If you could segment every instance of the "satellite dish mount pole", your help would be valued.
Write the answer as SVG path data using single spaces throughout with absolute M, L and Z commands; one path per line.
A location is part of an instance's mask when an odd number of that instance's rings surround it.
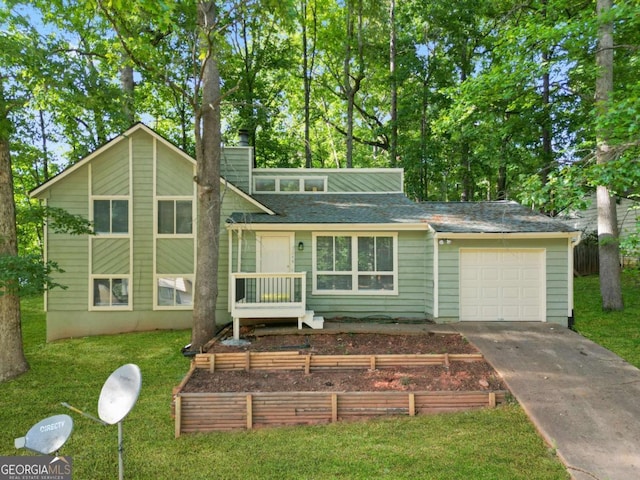
M 123 447 L 123 433 L 122 420 L 118 424 L 118 443 L 119 465 L 119 480 L 123 480 L 124 476 L 124 471 L 123 452 L 124 448 Z

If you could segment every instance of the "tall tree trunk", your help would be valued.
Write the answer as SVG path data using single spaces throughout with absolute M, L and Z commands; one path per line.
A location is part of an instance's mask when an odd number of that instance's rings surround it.
M 398 138 L 398 110 L 397 106 L 398 84 L 396 74 L 396 55 L 397 49 L 396 45 L 397 41 L 396 35 L 395 12 L 396 7 L 395 0 L 390 0 L 389 18 L 390 20 L 390 47 L 389 51 L 390 55 L 390 118 L 391 125 L 390 152 L 390 162 L 392 167 L 397 166 L 398 160 L 397 156 Z
M 304 112 L 304 133 L 305 155 L 305 168 L 312 168 L 312 155 L 310 134 L 311 122 L 310 118 L 311 100 L 311 84 L 313 75 L 317 29 L 317 15 L 315 5 L 315 1 L 311 9 L 313 22 L 313 28 L 312 32 L 313 38 L 313 49 L 310 54 L 310 44 L 308 36 L 307 17 L 308 19 L 308 0 L 301 0 L 301 7 L 302 44 L 303 62 Z
M 197 265 L 193 309 L 192 350 L 198 350 L 214 336 L 216 327 L 216 304 L 218 293 L 218 263 L 221 207 L 220 184 L 221 135 L 220 110 L 220 85 L 214 37 L 216 28 L 216 9 L 214 1 L 198 2 L 198 11 L 202 40 L 201 50 L 206 53 L 203 66 L 202 83 L 202 105 L 196 112 L 195 131 L 196 142 L 198 215 L 197 224 Z
M 343 75 L 344 91 L 347 102 L 346 155 L 346 168 L 353 168 L 354 116 L 356 95 L 360 89 L 362 80 L 364 79 L 364 56 L 363 21 L 362 0 L 356 0 L 358 5 L 357 18 L 358 23 L 357 32 L 355 30 L 355 26 L 353 0 L 346 1 L 346 24 L 347 32 L 343 70 Z M 353 56 L 352 44 L 355 40 L 357 43 L 357 66 L 354 72 L 352 68 Z
M 552 127 L 551 108 L 550 85 L 550 72 L 549 72 L 551 56 L 551 48 L 547 49 L 545 48 L 542 53 L 542 60 L 545 67 L 542 77 L 542 118 L 541 123 L 542 155 L 543 165 L 540 174 L 543 186 L 547 184 L 549 174 L 553 168 L 554 158 L 552 146 Z M 542 15 L 545 22 L 547 21 L 548 13 L 548 1 L 544 0 L 543 3 Z
M 347 113 L 346 144 L 346 167 L 351 169 L 352 165 L 353 139 L 353 115 L 354 107 L 353 105 L 355 93 L 351 84 L 351 74 L 352 46 L 353 32 L 354 28 L 352 16 L 352 2 L 347 0 L 346 11 L 346 27 L 347 31 L 345 49 L 344 65 L 343 70 L 345 94 L 347 102 Z
M 120 71 L 120 83 L 123 96 L 123 113 L 128 124 L 130 127 L 135 121 L 134 83 L 134 74 L 133 67 L 128 64 L 128 56 L 123 53 L 123 64 Z
M 0 292 L 0 382 L 13 378 L 27 371 L 29 367 L 23 352 L 21 325 L 20 299 L 15 293 Z M 17 241 L 15 209 L 9 140 L 9 122 L 6 117 L 7 112 L 2 111 L 0 121 L 0 256 L 17 256 Z M 0 102 L 4 103 L 2 96 L 2 86 L 0 86 Z
M 617 230 L 617 220 L 615 202 L 606 185 L 598 185 L 597 192 L 600 283 L 603 310 L 623 310 L 619 248 L 619 238 Z M 598 117 L 606 114 L 610 97 L 613 91 L 613 22 L 601 20 L 612 7 L 612 0 L 597 0 L 597 14 L 601 22 L 598 28 L 598 46 L 596 54 L 596 63 L 598 67 L 595 98 Z M 612 160 L 612 153 L 606 133 L 599 128 L 596 134 L 596 156 L 598 164 L 605 164 Z
M 460 149 L 461 154 L 462 184 L 463 190 L 461 196 L 461 201 L 474 201 L 474 182 L 471 161 L 471 148 L 469 140 L 465 136 L 463 131 L 462 137 L 461 150 Z M 471 64 L 469 49 L 467 42 L 465 41 L 461 51 L 462 55 L 460 63 L 460 79 L 462 85 L 467 79 L 471 69 L 470 62 Z

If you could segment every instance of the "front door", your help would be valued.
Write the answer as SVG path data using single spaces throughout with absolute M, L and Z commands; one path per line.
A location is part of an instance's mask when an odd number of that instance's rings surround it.
M 270 233 L 256 233 L 256 239 L 257 243 L 256 260 L 257 271 L 261 273 L 289 273 L 294 271 L 294 233 L 268 232 Z M 293 301 L 293 282 L 291 278 L 285 277 L 268 277 L 260 279 L 257 286 L 259 301 L 271 303 L 288 302 Z

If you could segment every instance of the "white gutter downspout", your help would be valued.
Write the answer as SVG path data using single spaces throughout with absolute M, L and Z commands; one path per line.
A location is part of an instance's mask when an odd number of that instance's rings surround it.
M 580 243 L 582 234 L 578 233 L 574 235 L 568 237 L 568 269 L 567 273 L 568 277 L 568 318 L 573 317 L 574 313 L 574 250 L 576 246 Z
M 439 316 L 439 259 L 438 238 L 437 233 L 434 233 L 433 240 L 433 280 L 433 320 L 436 321 Z

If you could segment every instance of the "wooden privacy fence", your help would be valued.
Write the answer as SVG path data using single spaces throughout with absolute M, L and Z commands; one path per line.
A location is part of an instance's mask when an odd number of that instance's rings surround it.
M 172 409 L 175 422 L 175 437 L 185 433 L 257 428 L 255 427 L 327 423 L 387 415 L 413 415 L 455 411 L 494 406 L 505 401 L 506 391 L 436 391 L 318 392 L 242 392 L 224 393 L 206 392 L 190 393 L 182 391 L 196 369 L 207 369 L 211 372 L 237 370 L 302 370 L 308 374 L 313 370 L 350 369 L 374 369 L 400 367 L 418 367 L 432 365 L 447 365 L 451 362 L 460 361 L 470 362 L 483 360 L 482 354 L 351 355 L 306 355 L 295 352 L 244 352 L 240 353 L 197 354 L 189 371 L 178 387 L 174 388 Z

